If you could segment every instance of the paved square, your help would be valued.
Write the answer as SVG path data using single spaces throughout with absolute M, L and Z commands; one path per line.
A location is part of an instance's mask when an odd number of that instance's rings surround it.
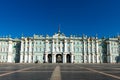
M 47 64 L 0 64 L 0 80 L 120 80 L 120 64 L 49 64 L 45 63 Z

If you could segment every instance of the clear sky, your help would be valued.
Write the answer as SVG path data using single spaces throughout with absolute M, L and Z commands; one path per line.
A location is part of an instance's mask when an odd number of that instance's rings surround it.
M 95 36 L 97 33 L 99 37 L 105 36 L 109 36 L 117 35 L 117 33 L 120 33 L 120 0 L 0 0 L 0 36 L 5 36 L 10 34 L 13 37 L 20 37 L 23 32 L 24 36 L 33 36 L 33 34 L 40 34 L 44 35 L 48 34 L 52 36 L 54 33 L 58 31 L 58 26 L 60 23 L 61 32 L 68 36 L 71 34 L 80 35 L 85 34 L 89 36 Z

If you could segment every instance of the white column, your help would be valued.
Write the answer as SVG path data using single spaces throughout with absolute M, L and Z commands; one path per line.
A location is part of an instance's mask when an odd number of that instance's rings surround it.
M 73 41 L 71 39 L 70 44 L 71 44 L 70 47 L 70 52 L 73 53 L 74 51 Z
M 111 48 L 111 42 L 109 41 L 110 42 L 106 42 L 108 43 L 107 46 L 107 61 L 110 63 L 112 63 L 112 59 Z
M 94 54 L 92 54 L 92 63 L 95 63 L 94 58 Z
M 48 56 L 49 44 L 48 46 L 49 41 L 47 40 L 46 39 L 45 51 L 45 63 L 48 63 Z
M 49 62 L 48 61 L 48 54 L 45 54 L 45 63 Z
M 52 63 L 56 63 L 56 55 L 54 54 L 52 54 Z
M 32 62 L 34 63 L 36 61 L 35 58 L 36 47 L 36 43 L 34 39 L 33 41 L 33 45 L 34 43 L 33 47 L 32 56 Z
M 63 52 L 63 47 L 62 49 L 63 45 L 61 40 L 60 43 L 60 52 Z
M 29 58 L 28 62 L 31 63 L 32 62 L 31 58 L 32 54 L 32 42 L 33 41 L 29 40 Z
M 92 58 L 92 63 L 95 63 L 95 53 L 93 45 L 95 45 L 93 43 L 93 39 L 91 42 L 91 46 Z
M 52 43 L 53 41 L 52 46 L 52 63 L 56 63 L 56 56 L 54 52 L 55 52 L 55 44 L 53 39 Z
M 88 58 L 88 63 L 91 63 L 91 55 L 89 53 Z
M 88 38 L 87 43 L 87 48 L 88 52 L 87 50 L 88 58 L 88 63 L 91 63 L 90 51 L 90 47 L 89 43 L 90 43 Z
M 99 54 L 95 55 L 97 56 L 97 63 L 100 63 L 99 58 Z
M 31 54 L 29 54 L 29 61 L 27 62 L 31 63 Z
M 65 47 L 64 52 L 65 52 L 69 51 L 67 49 L 67 40 L 64 41 Z
M 83 50 L 84 52 L 83 51 L 84 55 L 84 63 L 86 63 L 86 54 L 85 45 L 85 41 L 83 41 L 84 46 L 83 44 Z
M 20 54 L 20 63 L 23 63 L 23 54 Z
M 34 41 L 33 53 L 33 55 L 35 51 L 36 53 L 36 44 L 34 39 L 33 43 Z
M 56 41 L 56 52 L 59 52 L 58 43 L 58 38 Z
M 10 62 L 11 64 L 12 60 L 12 49 L 13 51 L 12 46 L 12 41 L 8 41 L 8 58 L 7 62 Z
M 26 62 L 27 64 L 28 56 L 26 53 L 24 56 L 25 61 L 24 59 L 25 64 Z
M 25 54 L 27 51 L 27 39 L 25 39 Z
M 48 52 L 49 50 L 49 41 L 47 39 L 46 42 L 45 52 Z
M 20 47 L 21 51 L 22 52 L 23 52 L 24 46 L 23 44 L 25 43 L 21 40 L 21 49 Z
M 63 63 L 66 63 L 66 54 L 63 54 Z
M 32 42 L 33 41 L 29 40 L 29 51 L 31 54 L 32 50 Z
M 82 63 L 86 63 L 86 54 L 84 54 L 84 62 Z
M 72 53 L 71 55 L 71 63 L 75 62 L 74 61 L 74 57 Z
M 24 47 L 23 43 L 24 43 L 21 39 L 21 46 L 20 50 L 21 48 L 20 55 L 20 63 L 23 63 L 23 51 Z
M 100 63 L 98 50 L 98 40 L 96 40 L 96 52 L 97 56 L 96 54 L 97 58 L 97 63 Z
M 33 57 L 33 62 L 32 60 L 33 64 L 36 60 L 36 56 L 35 55 L 31 56 Z
M 112 58 L 112 54 L 110 54 L 110 63 L 113 63 Z
M 28 59 L 28 53 L 27 48 L 28 50 L 27 46 L 28 48 L 27 39 L 26 37 L 25 42 L 25 53 L 24 58 L 24 62 L 27 63 Z
M 54 41 L 53 39 L 52 48 L 52 52 L 55 52 L 55 46 Z
M 98 55 L 98 41 L 96 41 L 96 52 Z
M 111 45 L 111 41 L 109 45 L 110 55 L 110 63 L 112 63 L 112 56 Z

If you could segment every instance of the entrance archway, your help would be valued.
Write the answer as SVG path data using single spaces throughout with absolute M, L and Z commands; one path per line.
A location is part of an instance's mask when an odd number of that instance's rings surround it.
M 48 63 L 52 63 L 52 55 L 50 54 L 48 54 Z
M 67 54 L 66 59 L 67 59 L 67 63 L 71 63 L 71 55 L 69 54 Z
M 56 57 L 56 63 L 62 63 L 63 62 L 62 59 L 62 55 L 61 54 L 57 54 Z

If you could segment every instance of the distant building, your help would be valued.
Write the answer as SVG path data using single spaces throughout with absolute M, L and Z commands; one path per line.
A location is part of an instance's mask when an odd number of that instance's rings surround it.
M 63 33 L 61 33 L 59 29 L 58 33 L 57 33 L 52 36 L 51 37 L 47 35 L 44 37 L 41 35 L 33 35 L 33 37 L 23 37 L 22 35 L 21 39 L 13 39 L 9 37 L 4 38 L 0 38 L 0 62 L 3 63 L 34 63 L 37 61 L 41 63 L 116 63 L 120 62 L 120 36 L 119 36 L 112 38 L 106 38 L 98 39 L 98 37 L 97 36 L 93 37 L 88 37 L 84 35 L 80 37 L 75 36 L 71 35 L 70 37 L 66 37 Z

